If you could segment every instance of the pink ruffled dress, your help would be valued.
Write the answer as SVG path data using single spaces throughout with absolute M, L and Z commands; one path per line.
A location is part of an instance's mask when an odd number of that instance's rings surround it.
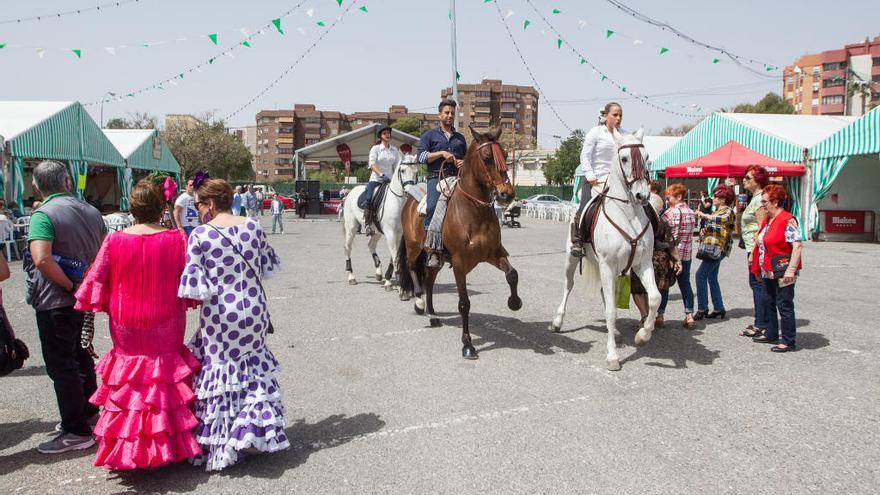
M 104 408 L 93 432 L 100 442 L 94 465 L 117 470 L 155 467 L 187 459 L 202 453 L 192 430 L 199 424 L 190 405 L 195 398 L 190 377 L 200 369 L 199 362 L 184 344 L 185 311 L 198 302 L 177 297 L 178 283 L 185 264 L 186 240 L 176 229 L 149 235 L 136 235 L 119 232 L 107 237 L 77 293 L 77 311 L 108 312 L 113 348 L 97 363 L 96 370 L 103 383 L 89 401 Z

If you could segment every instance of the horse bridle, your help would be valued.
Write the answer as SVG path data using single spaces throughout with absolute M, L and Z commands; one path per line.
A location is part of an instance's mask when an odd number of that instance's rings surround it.
M 388 191 L 394 196 L 399 198 L 403 197 L 405 193 L 405 189 L 407 185 L 415 185 L 415 181 L 411 180 L 403 181 L 402 176 L 402 166 L 405 165 L 409 166 L 413 164 L 406 162 L 402 162 L 397 165 L 395 174 L 400 181 L 402 186 L 403 192 L 399 195 L 394 192 L 389 185 Z
M 631 188 L 633 184 L 639 180 L 647 180 L 647 169 L 640 149 L 644 149 L 644 145 L 640 143 L 638 144 L 634 144 L 622 145 L 618 147 L 618 153 L 623 149 L 629 149 L 632 166 L 632 180 L 628 179 L 623 169 L 622 163 L 618 160 L 621 173 L 628 188 Z
M 492 184 L 496 190 L 498 186 L 509 182 L 509 179 L 505 179 L 502 173 L 506 173 L 508 169 L 501 145 L 496 141 L 488 141 L 477 146 L 474 152 L 479 155 L 480 150 L 488 146 L 491 148 L 495 165 L 499 172 L 500 181 L 496 181 L 492 178 L 485 161 L 479 156 L 479 162 L 481 166 L 483 174 L 487 180 L 486 182 Z M 479 199 L 466 191 L 462 184 L 458 184 L 457 188 L 469 199 L 482 206 L 489 207 L 494 207 L 491 201 L 487 202 Z M 440 176 L 440 180 L 443 180 L 443 170 L 441 166 Z

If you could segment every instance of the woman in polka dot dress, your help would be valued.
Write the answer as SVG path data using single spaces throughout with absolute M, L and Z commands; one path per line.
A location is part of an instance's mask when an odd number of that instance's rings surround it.
M 196 430 L 197 440 L 205 453 L 195 463 L 205 462 L 207 470 L 219 470 L 236 463 L 248 452 L 272 452 L 290 447 L 284 429 L 284 411 L 277 376 L 278 362 L 266 346 L 268 319 L 266 295 L 262 291 L 258 277 L 268 277 L 281 267 L 257 220 L 230 214 L 233 192 L 227 181 L 216 179 L 202 180 L 196 190 L 196 206 L 203 224 L 195 229 L 189 238 L 187 261 L 179 286 L 179 296 L 202 300 L 200 327 L 190 345 L 203 366 L 194 383 L 197 395 L 196 415 L 201 424 Z

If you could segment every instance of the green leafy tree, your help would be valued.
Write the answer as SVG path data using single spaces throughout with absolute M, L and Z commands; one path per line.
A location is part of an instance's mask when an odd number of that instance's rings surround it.
M 105 127 L 109 129 L 156 129 L 158 126 L 158 118 L 145 112 L 137 112 L 133 113 L 129 113 L 127 118 L 120 117 L 116 117 L 109 120 Z
M 172 153 L 180 164 L 184 175 L 188 177 L 197 170 L 206 169 L 212 177 L 230 180 L 253 180 L 254 175 L 251 163 L 252 155 L 244 144 L 227 131 L 225 124 L 222 120 L 212 121 L 207 117 L 197 125 L 173 126 L 166 129 L 163 135 Z
M 403 117 L 391 124 L 391 128 L 419 137 L 429 129 L 423 125 L 421 121 L 413 117 Z
M 572 184 L 575 170 L 580 162 L 580 153 L 582 148 L 585 135 L 584 131 L 580 129 L 576 129 L 570 136 L 563 141 L 553 156 L 548 161 L 543 168 L 543 172 L 548 184 L 553 185 L 563 185 Z
M 794 107 L 788 103 L 779 95 L 771 91 L 755 104 L 751 104 L 745 103 L 737 105 L 733 108 L 733 112 L 742 113 L 786 114 L 791 114 L 795 113 Z

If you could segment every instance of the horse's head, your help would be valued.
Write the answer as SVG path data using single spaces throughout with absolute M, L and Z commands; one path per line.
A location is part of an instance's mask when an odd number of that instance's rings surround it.
M 618 145 L 618 163 L 622 179 L 630 192 L 636 200 L 643 204 L 648 202 L 650 195 L 647 170 L 648 155 L 643 144 L 643 130 L 639 129 L 635 134 L 623 135 Z
M 507 205 L 515 199 L 515 191 L 508 178 L 507 167 L 504 150 L 498 140 L 502 132 L 501 128 L 483 133 L 470 126 L 473 141 L 468 150 L 464 165 L 471 171 L 473 179 L 482 187 L 487 190 L 494 190 L 497 202 L 502 205 Z
M 402 186 L 404 187 L 415 184 L 417 180 L 419 166 L 416 156 L 411 154 L 405 154 L 395 173 L 395 174 L 400 181 Z

